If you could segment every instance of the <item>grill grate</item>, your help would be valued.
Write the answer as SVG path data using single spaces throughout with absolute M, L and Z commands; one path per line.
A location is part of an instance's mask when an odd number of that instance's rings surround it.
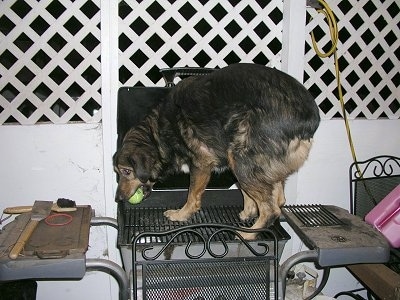
M 344 225 L 344 223 L 322 205 L 296 205 L 294 206 L 285 206 L 285 210 L 292 213 L 302 222 L 304 226 L 309 227 L 331 226 Z
M 212 223 L 242 227 L 251 227 L 254 222 L 254 219 L 244 222 L 239 219 L 239 214 L 242 208 L 238 206 L 226 206 L 204 207 L 198 212 L 193 215 L 191 219 L 186 222 L 173 222 L 167 219 L 163 214 L 167 208 L 137 207 L 126 205 L 122 215 L 124 219 L 122 229 L 119 233 L 120 235 L 120 243 L 123 245 L 130 245 L 134 237 L 140 233 L 145 232 L 160 232 L 175 229 L 185 225 Z M 143 240 L 139 241 L 142 244 L 163 244 L 171 237 L 167 235 L 165 236 L 150 236 Z M 288 240 L 290 237 L 279 224 L 274 224 L 271 228 L 279 240 Z M 228 232 L 224 232 L 215 237 L 216 240 L 235 241 L 235 235 Z M 190 240 L 197 243 L 196 236 L 181 234 L 176 241 L 178 243 L 184 243 Z M 214 229 L 207 227 L 198 229 L 203 237 L 209 237 L 214 231 Z M 271 240 L 274 238 L 264 231 L 259 238 L 265 240 Z
M 237 239 L 237 227 L 251 227 L 254 223 L 255 219 L 244 222 L 240 220 L 239 215 L 244 206 L 238 205 L 222 204 L 218 206 L 205 205 L 186 222 L 172 222 L 163 215 L 166 210 L 172 208 L 133 205 L 123 202 L 118 204 L 118 218 L 119 230 L 118 243 L 121 249 L 125 265 L 134 272 L 133 289 L 133 298 L 149 300 L 184 299 L 278 299 L 278 262 L 282 254 L 283 248 L 286 242 L 290 237 L 278 221 L 267 230 L 259 232 L 256 241 L 247 242 Z M 214 194 L 209 194 L 211 200 Z

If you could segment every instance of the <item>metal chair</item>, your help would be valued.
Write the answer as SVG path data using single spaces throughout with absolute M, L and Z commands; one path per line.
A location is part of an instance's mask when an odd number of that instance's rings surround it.
M 373 209 L 376 205 L 400 183 L 400 158 L 388 155 L 379 155 L 363 161 L 358 161 L 351 164 L 349 169 L 350 189 L 350 212 L 364 219 L 367 213 Z M 400 289 L 400 250 L 392 248 L 389 262 L 383 265 L 360 265 L 348 266 L 348 268 L 359 281 L 365 285 L 368 292 L 368 298 L 371 293 L 384 293 L 386 297 L 391 290 Z M 353 293 L 347 292 L 343 292 L 335 296 L 339 296 L 344 294 L 349 295 Z M 379 278 L 385 278 L 385 282 L 381 282 Z M 400 295 L 393 295 L 394 298 Z M 375 273 L 376 277 L 373 277 Z
M 135 237 L 132 244 L 133 268 L 133 299 L 239 299 L 278 299 L 278 241 L 274 231 L 267 229 L 260 229 L 260 234 L 269 236 L 269 241 L 250 242 L 243 240 L 237 231 L 238 227 L 219 224 L 193 224 L 162 232 L 143 232 Z M 242 230 L 249 232 L 248 228 Z

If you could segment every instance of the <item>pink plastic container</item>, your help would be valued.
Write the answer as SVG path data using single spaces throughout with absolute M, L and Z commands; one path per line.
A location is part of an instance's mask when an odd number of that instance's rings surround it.
M 367 223 L 372 225 L 378 230 L 385 236 L 392 247 L 396 248 L 400 248 L 400 183 L 396 188 L 389 193 L 380 203 L 365 216 L 365 220 Z

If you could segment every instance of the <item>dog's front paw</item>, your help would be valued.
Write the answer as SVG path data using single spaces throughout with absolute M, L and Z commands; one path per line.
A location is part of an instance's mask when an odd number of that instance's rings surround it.
M 176 209 L 178 210 L 168 210 L 164 212 L 164 216 L 168 218 L 171 221 L 187 221 L 188 217 L 188 216 L 183 213 L 181 209 Z

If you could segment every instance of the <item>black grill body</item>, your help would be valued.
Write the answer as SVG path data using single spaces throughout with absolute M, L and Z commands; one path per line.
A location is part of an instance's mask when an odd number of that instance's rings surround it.
M 277 221 L 271 228 L 260 230 L 256 241 L 240 240 L 240 230 L 245 231 L 251 226 L 254 220 L 243 222 L 239 219 L 239 213 L 242 209 L 242 197 L 239 190 L 207 190 L 204 195 L 202 209 L 186 222 L 171 222 L 162 213 L 167 209 L 181 207 L 185 201 L 187 192 L 183 190 L 153 191 L 150 197 L 138 205 L 132 205 L 128 203 L 120 203 L 118 209 L 118 218 L 119 230 L 118 243 L 123 259 L 125 271 L 133 278 L 133 299 L 167 299 L 165 295 L 176 295 L 176 299 L 268 299 L 278 297 L 278 264 L 285 245 L 290 237 Z
M 229 172 L 213 175 L 203 196 L 202 208 L 186 222 L 170 222 L 163 214 L 164 210 L 180 208 L 185 204 L 189 182 L 189 175 L 175 175 L 154 186 L 152 194 L 140 204 L 118 203 L 118 245 L 121 251 L 125 271 L 132 277 L 132 299 L 267 299 L 278 296 L 277 267 L 285 244 L 290 237 L 278 222 L 269 229 L 265 229 L 259 232 L 257 241 L 249 242 L 242 240 L 238 231 L 251 226 L 254 220 L 243 222 L 239 220 L 239 213 L 243 208 L 243 199 L 239 190 L 230 188 L 235 182 L 234 176 Z M 156 105 L 165 98 L 171 87 L 174 76 L 204 75 L 213 71 L 209 69 L 180 69 L 162 70 L 168 87 L 123 87 L 118 90 L 117 128 L 118 133 L 117 148 L 121 146 L 123 138 L 128 130 L 139 123 Z

